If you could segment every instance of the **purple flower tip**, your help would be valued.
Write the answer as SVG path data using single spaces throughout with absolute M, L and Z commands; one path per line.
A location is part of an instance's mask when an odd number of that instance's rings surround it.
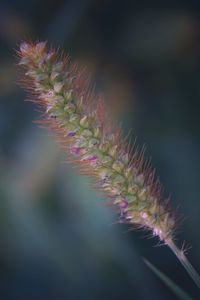
M 67 135 L 68 137 L 72 137 L 75 136 L 76 133 L 73 131 L 69 131 Z
M 123 199 L 120 204 L 119 203 L 120 208 L 124 209 L 128 207 L 128 201 L 124 199 Z
M 52 97 L 54 94 L 55 93 L 51 90 L 50 89 L 47 93 L 48 98 L 49 97 Z
M 24 53 L 28 50 L 29 46 L 28 43 L 24 42 L 22 42 L 20 46 L 20 50 L 23 54 Z
M 98 157 L 95 155 L 93 155 L 89 157 L 88 160 L 91 161 L 96 161 Z
M 70 151 L 71 153 L 71 154 L 75 155 L 79 155 L 80 153 L 81 148 L 79 147 L 72 147 Z

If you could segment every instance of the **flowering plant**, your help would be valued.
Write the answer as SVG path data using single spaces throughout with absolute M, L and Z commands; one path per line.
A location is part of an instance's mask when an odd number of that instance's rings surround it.
M 149 161 L 144 158 L 145 148 L 140 151 L 134 146 L 131 150 L 128 141 L 122 137 L 121 130 L 110 121 L 110 116 L 106 113 L 102 96 L 95 95 L 91 90 L 87 72 L 76 65 L 70 63 L 68 58 L 60 55 L 53 49 L 47 50 L 47 42 L 29 43 L 23 42 L 18 53 L 20 58 L 19 65 L 24 67 L 26 71 L 21 82 L 32 95 L 32 101 L 42 108 L 42 124 L 50 128 L 58 134 L 62 143 L 66 148 L 71 162 L 78 165 L 82 174 L 88 175 L 92 178 L 97 189 L 101 190 L 110 200 L 110 204 L 117 208 L 119 216 L 119 222 L 128 223 L 137 228 L 142 228 L 151 232 L 153 236 L 157 236 L 162 243 L 168 245 L 200 288 L 200 278 L 184 254 L 184 249 L 178 249 L 174 242 L 175 222 L 175 213 L 169 208 L 169 199 L 162 199 L 162 186 L 155 176 L 155 171 L 150 165 Z

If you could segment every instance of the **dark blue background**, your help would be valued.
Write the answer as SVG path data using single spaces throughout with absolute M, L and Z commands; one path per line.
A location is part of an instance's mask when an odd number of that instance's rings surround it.
M 152 162 L 164 185 L 166 193 L 171 192 L 173 208 L 180 206 L 179 210 L 185 217 L 178 236 L 179 246 L 184 239 L 192 245 L 188 256 L 196 268 L 200 270 L 200 241 L 199 237 L 200 219 L 200 174 L 200 123 L 199 118 L 200 104 L 200 76 L 199 1 L 168 1 L 166 5 L 161 1 L 98 1 L 86 0 L 0 1 L 0 217 L 0 298 L 7 300 L 64 300 L 68 299 L 83 300 L 111 300 L 132 299 L 137 300 L 177 299 L 147 267 L 141 257 L 146 258 L 196 299 L 200 298 L 198 290 L 167 247 L 153 247 L 157 243 L 156 239 L 149 240 L 144 238 L 141 232 L 126 232 L 131 228 L 124 225 L 115 225 L 116 217 L 112 209 L 101 206 L 102 199 L 96 192 L 91 190 L 87 179 L 82 179 L 72 167 L 59 163 L 66 158 L 52 136 L 32 123 L 39 115 L 32 103 L 23 101 L 26 97 L 25 92 L 16 85 L 18 74 L 15 64 L 14 54 L 21 41 L 28 39 L 37 40 L 48 40 L 53 46 L 62 48 L 75 60 L 87 65 L 93 76 L 97 91 L 105 94 L 106 101 L 112 109 L 113 117 L 122 122 L 125 134 L 133 127 L 132 138 L 138 136 L 138 145 L 147 144 L 147 155 L 152 156 Z

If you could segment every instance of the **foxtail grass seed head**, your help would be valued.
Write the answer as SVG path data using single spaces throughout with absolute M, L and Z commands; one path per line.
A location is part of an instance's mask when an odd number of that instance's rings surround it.
M 168 245 L 181 261 L 180 256 L 185 259 L 184 253 L 176 247 L 173 241 L 176 223 L 175 215 L 169 206 L 169 199 L 162 199 L 162 187 L 159 181 L 155 176 L 155 171 L 144 157 L 144 148 L 140 151 L 134 147 L 130 151 L 128 141 L 122 137 L 120 129 L 114 126 L 110 120 L 110 116 L 106 113 L 102 96 L 95 95 L 91 89 L 87 72 L 76 65 L 70 63 L 68 57 L 61 55 L 53 49 L 48 49 L 46 42 L 30 43 L 23 42 L 18 52 L 19 64 L 24 69 L 22 84 L 32 95 L 32 100 L 42 109 L 42 124 L 56 132 L 67 151 L 71 163 L 78 164 L 81 174 L 90 175 L 93 180 L 97 189 L 101 190 L 110 199 L 110 203 L 117 209 L 119 222 L 132 224 L 135 228 L 143 228 L 151 232 L 153 236 L 157 236 L 163 243 Z M 186 269 L 199 286 L 200 281 L 198 276 L 190 264 L 190 270 Z

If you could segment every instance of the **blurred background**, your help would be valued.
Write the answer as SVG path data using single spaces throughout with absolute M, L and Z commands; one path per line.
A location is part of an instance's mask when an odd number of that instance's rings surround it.
M 87 65 L 93 76 L 97 92 L 104 93 L 107 104 L 112 108 L 112 117 L 122 122 L 125 135 L 132 128 L 132 140 L 137 136 L 139 145 L 147 144 L 147 155 L 152 156 L 152 161 L 165 188 L 166 195 L 171 191 L 173 208 L 179 206 L 179 211 L 185 216 L 178 236 L 179 246 L 184 239 L 193 246 L 187 255 L 196 268 L 200 271 L 200 217 L 200 179 L 199 175 L 200 163 L 200 122 L 199 118 L 200 104 L 200 34 L 199 20 L 200 8 L 199 1 L 169 1 L 165 8 L 161 2 L 138 1 L 70 0 L 17 0 L 0 0 L 0 218 L 0 299 L 11 300 L 101 300 L 111 300 L 132 299 L 137 300 L 178 299 L 152 272 L 144 263 L 143 256 L 161 270 L 195 299 L 200 299 L 199 291 L 167 247 L 155 247 L 157 239 L 145 239 L 143 233 L 130 231 L 127 225 L 115 224 L 116 216 L 112 209 L 101 205 L 103 199 L 91 189 L 88 180 L 79 176 L 74 168 L 64 163 L 65 155 L 60 149 L 52 134 L 37 127 L 32 121 L 37 120 L 40 116 L 31 102 L 25 102 L 26 94 L 16 83 L 17 77 L 15 50 L 24 39 L 47 40 L 55 47 L 61 46 L 73 59 Z

